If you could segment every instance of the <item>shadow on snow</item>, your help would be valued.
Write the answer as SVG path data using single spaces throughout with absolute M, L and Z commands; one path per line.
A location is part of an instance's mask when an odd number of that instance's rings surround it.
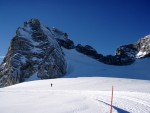
M 111 106 L 116 110 L 117 110 L 118 113 L 131 113 L 127 111 L 119 108 L 115 106 Z M 107 103 L 100 100 L 96 100 L 109 106 L 111 105 Z

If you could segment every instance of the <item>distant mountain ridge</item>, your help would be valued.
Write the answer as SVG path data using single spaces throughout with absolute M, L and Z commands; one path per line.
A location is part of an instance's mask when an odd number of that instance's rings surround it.
M 75 49 L 79 52 L 95 59 L 103 63 L 110 65 L 119 65 L 117 66 L 125 65 L 129 65 L 133 63 L 134 63 L 135 60 L 139 58 L 146 58 L 150 56 L 150 35 L 146 36 L 138 41 L 138 42 L 132 44 L 124 45 L 121 46 L 116 49 L 116 54 L 114 55 L 108 55 L 104 56 L 103 54 L 97 52 L 92 46 L 88 45 L 82 45 L 80 44 L 74 45 L 74 42 L 70 39 L 68 38 L 68 34 L 61 31 L 56 28 L 52 28 L 51 31 L 56 32 L 54 33 L 58 35 L 54 37 L 58 40 L 59 45 L 67 49 Z
M 129 65 L 133 63 L 138 58 L 142 58 L 149 57 L 150 55 L 150 35 L 147 36 L 141 39 L 136 43 L 135 44 L 123 45 L 116 49 L 116 53 L 113 57 L 113 55 L 109 55 L 105 56 L 97 52 L 94 48 L 89 45 L 84 46 L 80 44 L 76 45 L 74 43 L 69 37 L 67 33 L 63 32 L 56 28 L 50 28 L 46 27 L 40 23 L 40 21 L 36 19 L 32 19 L 27 22 L 24 22 L 24 23 L 23 27 L 19 27 L 16 31 L 16 35 L 15 36 L 12 40 L 10 46 L 6 55 L 1 65 L 0 66 L 0 87 L 3 87 L 22 82 L 31 77 L 31 76 L 35 76 L 38 79 L 48 79 L 61 77 L 65 75 L 67 71 L 67 59 L 65 59 L 65 55 L 63 51 L 62 47 L 68 49 L 74 49 L 79 52 L 93 58 L 102 63 L 108 64 L 111 65 L 119 65 L 117 66 Z

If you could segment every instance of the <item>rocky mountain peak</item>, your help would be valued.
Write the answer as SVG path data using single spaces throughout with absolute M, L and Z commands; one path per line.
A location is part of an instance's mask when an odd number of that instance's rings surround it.
M 59 44 L 50 30 L 39 22 L 37 19 L 32 19 L 27 22 L 24 23 L 23 27 L 20 27 L 17 29 L 15 37 L 12 40 L 8 51 L 1 66 L 0 67 L 0 87 L 6 86 L 21 82 L 26 80 L 30 80 L 33 76 L 37 78 L 38 79 L 43 79 L 54 78 L 63 76 L 66 72 L 67 63 L 64 57 L 64 54 Z
M 40 26 L 40 21 L 37 19 L 31 19 L 27 22 L 30 23 L 32 27 L 35 26 Z
M 35 29 L 40 28 L 41 24 L 39 20 L 37 19 L 31 19 L 27 22 L 24 22 L 24 27 L 27 27 L 28 25 L 33 28 L 31 29 L 33 30 L 37 30 Z

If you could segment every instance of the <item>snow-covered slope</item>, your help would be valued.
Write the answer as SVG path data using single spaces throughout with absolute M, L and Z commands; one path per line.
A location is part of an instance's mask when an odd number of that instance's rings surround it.
M 114 85 L 114 90 L 113 109 L 113 113 L 150 113 L 150 90 L 149 85 L 150 87 L 150 81 L 140 80 L 124 79 L 114 78 L 92 77 L 82 77 L 80 78 L 65 78 L 46 80 L 41 80 L 21 83 L 16 85 L 5 88 L 0 88 L 0 112 L 3 113 L 109 113 L 110 109 L 111 90 L 111 86 Z M 53 83 L 52 88 L 49 84 Z
M 22 83 L 7 87 L 3 88 L 0 88 L 0 113 L 110 113 L 111 87 L 114 86 L 113 111 L 113 113 L 150 113 L 150 78 L 148 72 L 148 70 L 150 63 L 149 59 L 137 60 L 133 65 L 127 66 L 111 66 L 103 64 L 84 55 L 79 53 L 74 50 L 63 49 L 66 56 L 67 61 L 68 65 L 68 72 L 64 78 L 53 79 L 47 80 L 40 80 Z M 147 80 L 135 80 L 137 79 L 149 79 Z M 128 78 L 137 78 L 135 79 L 126 79 Z M 51 87 L 51 83 L 54 85 Z M 34 79 L 30 78 L 29 80 Z
M 77 52 L 77 51 L 73 49 L 71 50 L 63 49 L 65 53 L 67 61 L 68 61 L 68 72 L 66 76 L 65 76 L 66 78 L 78 77 L 111 77 L 124 78 L 141 79 L 146 80 L 150 80 L 149 68 L 150 66 L 150 60 L 149 58 L 141 59 L 137 59 L 132 65 L 122 66 L 117 66 L 107 65 L 99 62 L 87 56 Z

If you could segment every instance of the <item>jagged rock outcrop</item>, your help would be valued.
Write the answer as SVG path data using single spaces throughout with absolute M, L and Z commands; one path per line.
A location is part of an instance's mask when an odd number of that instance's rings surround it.
M 0 67 L 0 87 L 8 86 L 14 84 L 21 82 L 31 77 L 32 76 L 36 77 L 40 79 L 46 79 L 59 77 L 63 76 L 66 72 L 66 68 L 67 66 L 65 58 L 62 50 L 55 38 L 54 34 L 37 20 L 38 19 L 32 19 L 27 22 L 24 23 L 23 27 L 19 27 L 16 32 L 16 36 L 12 39 L 11 43 L 5 58 Z
M 135 45 L 133 44 L 128 44 L 130 45 L 126 45 L 120 46 L 120 47 L 116 49 L 116 54 L 117 55 L 113 56 L 115 60 L 110 64 L 114 65 L 127 65 L 131 64 L 135 61 L 136 57 L 136 55 L 138 51 Z
M 99 60 L 100 62 L 111 65 L 117 65 L 120 66 L 133 64 L 132 63 L 136 60 L 129 57 L 125 56 L 127 57 L 123 56 L 121 56 L 113 55 L 115 56 L 111 55 L 107 55 L 105 56 Z
M 145 36 L 145 37 L 141 39 L 135 44 L 138 51 L 137 55 L 135 56 L 138 58 L 150 57 L 150 35 L 149 35 Z
M 141 58 L 150 57 L 150 35 L 149 35 L 147 36 L 146 36 L 138 41 L 137 43 L 133 44 L 126 45 L 120 46 L 118 49 L 117 47 L 116 54 L 115 56 L 110 55 L 103 57 L 100 61 L 107 64 L 114 65 L 129 65 L 133 63 L 137 58 Z
M 133 56 L 129 54 L 132 54 L 130 53 L 131 51 L 129 48 L 129 46 L 121 46 L 121 47 L 117 49 L 116 55 L 112 56 L 114 55 L 109 55 L 103 56 L 103 55 L 98 53 L 94 48 L 88 45 L 82 46 L 84 45 L 79 44 L 74 48 L 79 52 L 95 59 L 103 63 L 111 65 L 127 65 L 131 64 L 135 61 L 135 57 L 131 57 Z
M 133 49 L 132 51 L 130 46 L 131 45 L 122 46 L 117 49 L 116 54 L 117 55 L 112 56 L 114 55 L 109 55 L 103 56 L 103 55 L 98 53 L 94 48 L 88 45 L 84 46 L 83 46 L 80 44 L 79 43 L 76 47 L 76 50 L 81 53 L 93 58 L 103 63 L 111 65 L 127 65 L 131 64 L 135 61 L 135 53 L 133 52 L 134 50 L 134 48 L 131 48 Z M 133 53 L 134 55 L 132 55 Z
M 122 57 L 134 58 L 133 59 L 135 58 L 138 51 L 136 45 L 132 44 L 130 44 L 128 45 L 120 46 L 120 47 L 116 49 L 116 55 Z
M 78 44 L 75 48 L 78 52 L 82 53 L 95 59 L 99 59 L 103 57 L 103 55 L 102 54 L 98 54 L 96 50 L 92 47 L 88 45 L 83 46 L 80 44 Z
M 127 57 L 134 59 L 136 58 L 140 58 L 149 57 L 150 55 L 150 35 L 149 35 L 145 36 L 146 37 L 140 39 L 139 41 L 134 44 L 132 44 L 121 46 L 118 48 L 117 47 L 116 54 L 117 55 Z
M 129 65 L 133 63 L 134 63 L 135 59 L 136 61 L 136 56 L 138 52 L 137 46 L 134 44 L 130 44 L 121 46 L 120 47 L 116 49 L 116 54 L 114 55 L 109 55 L 105 56 L 98 61 L 102 62 L 106 64 L 113 65 L 123 66 L 121 65 Z
M 56 38 L 58 42 L 60 46 L 61 46 L 67 49 L 74 49 L 75 47 L 74 42 L 68 38 L 68 34 L 61 31 L 56 28 L 54 28 L 50 29 L 50 30 L 55 37 L 55 40 Z
M 133 63 L 134 63 L 134 62 L 137 58 L 141 58 L 150 57 L 150 35 L 149 35 L 147 36 L 146 36 L 138 41 L 138 42 L 134 44 L 130 44 L 121 46 L 120 47 L 116 49 L 116 54 L 114 55 L 108 55 L 104 56 L 101 54 L 97 53 L 97 51 L 92 47 L 88 45 L 84 46 L 83 46 L 80 44 L 79 43 L 76 47 L 76 50 L 81 53 L 91 57 L 103 63 L 111 65 L 116 65 L 120 66 L 125 65 L 129 65 Z

